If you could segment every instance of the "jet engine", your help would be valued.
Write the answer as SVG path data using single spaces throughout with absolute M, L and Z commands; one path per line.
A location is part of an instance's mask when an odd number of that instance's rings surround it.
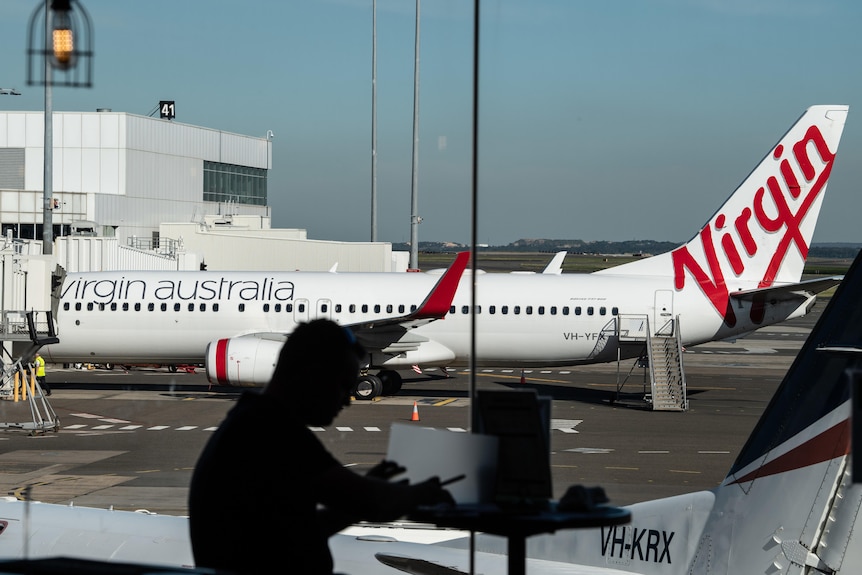
M 220 339 L 207 344 L 205 370 L 209 382 L 218 385 L 242 387 L 262 387 L 270 381 L 282 347 L 284 343 L 284 338 L 262 338 L 258 336 L 241 336 L 236 338 Z

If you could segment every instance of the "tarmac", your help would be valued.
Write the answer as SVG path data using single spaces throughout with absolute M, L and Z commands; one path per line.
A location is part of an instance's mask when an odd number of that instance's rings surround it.
M 809 316 L 760 330 L 735 342 L 718 342 L 687 349 L 684 355 L 689 407 L 685 412 L 654 412 L 644 400 L 644 373 L 631 362 L 537 370 L 477 369 L 474 384 L 478 389 L 535 388 L 540 395 L 552 396 L 551 461 L 555 497 L 560 497 L 570 485 L 602 486 L 614 506 L 712 488 L 720 483 L 771 398 L 825 304 L 819 301 Z M 171 373 L 164 368 L 104 369 L 81 370 L 48 365 L 48 380 L 54 393 L 49 399 L 60 429 L 37 433 L 7 428 L 0 430 L 0 493 L 17 498 L 81 506 L 185 515 L 189 481 L 200 450 L 243 390 L 210 386 L 202 371 Z M 402 372 L 405 384 L 398 395 L 370 402 L 354 401 L 330 427 L 314 430 L 340 462 L 362 472 L 386 456 L 391 424 L 402 423 L 467 433 L 470 429 L 469 392 L 471 373 L 456 369 L 448 376 L 436 369 L 424 373 Z M 0 401 L 0 420 L 8 423 L 33 420 L 28 402 Z M 225 486 L 225 497 L 254 497 L 253 485 Z M 302 464 L 291 459 L 290 444 L 271 456 L 285 459 L 285 469 Z

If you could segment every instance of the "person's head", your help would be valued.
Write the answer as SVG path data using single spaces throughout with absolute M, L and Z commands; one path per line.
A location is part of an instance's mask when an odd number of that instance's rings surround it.
M 295 413 L 302 418 L 304 423 L 311 425 L 328 425 L 343 407 L 349 404 L 350 395 L 356 383 L 361 361 L 365 358 L 366 352 L 348 328 L 343 328 L 331 320 L 319 319 L 298 325 L 288 338 L 281 351 L 272 379 L 264 390 L 265 394 L 282 397 L 295 407 Z

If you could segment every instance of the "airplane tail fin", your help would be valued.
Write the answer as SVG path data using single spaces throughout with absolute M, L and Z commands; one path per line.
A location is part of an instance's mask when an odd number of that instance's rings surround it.
M 862 533 L 854 529 L 862 504 L 862 484 L 854 484 L 851 475 L 851 382 L 862 377 L 862 258 L 859 254 L 810 335 L 722 484 L 716 491 L 716 500 L 704 537 L 713 540 L 721 533 L 732 534 L 727 555 L 728 571 L 850 573 L 862 566 Z
M 694 281 L 708 289 L 721 291 L 772 286 L 777 283 L 794 283 L 800 280 L 849 108 L 845 105 L 817 105 L 809 108 L 690 241 L 669 253 L 596 272 L 607 274 L 673 275 L 678 289 L 682 289 L 687 281 Z

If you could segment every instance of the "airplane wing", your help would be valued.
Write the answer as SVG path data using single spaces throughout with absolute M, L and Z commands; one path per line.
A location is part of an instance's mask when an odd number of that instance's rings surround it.
M 344 324 L 353 330 L 358 341 L 370 351 L 379 350 L 385 353 L 403 353 L 416 350 L 421 343 L 429 341 L 428 339 L 411 333 L 416 327 L 441 319 L 448 313 L 469 258 L 470 252 L 459 252 L 454 261 L 437 282 L 421 304 L 411 314 L 367 322 Z
M 795 283 L 750 290 L 740 290 L 729 294 L 731 299 L 751 302 L 757 299 L 762 301 L 764 299 L 790 301 L 807 299 L 839 284 L 844 276 L 831 276 L 823 278 L 818 278 Z
M 443 319 L 448 312 L 469 258 L 470 252 L 459 252 L 454 261 L 444 273 L 420 305 L 411 314 L 366 322 L 350 323 L 342 324 L 358 332 L 373 329 L 380 329 L 387 326 L 396 325 L 403 326 L 410 329 L 438 319 Z

